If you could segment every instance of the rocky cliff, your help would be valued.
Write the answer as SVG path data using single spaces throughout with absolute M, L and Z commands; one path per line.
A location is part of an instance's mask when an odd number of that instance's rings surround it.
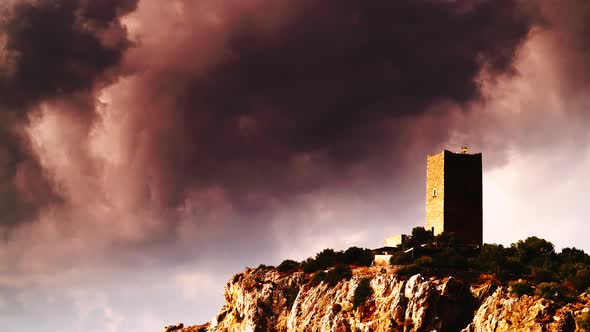
M 418 274 L 411 276 L 399 276 L 394 267 L 380 268 L 355 268 L 349 280 L 342 280 L 332 287 L 325 282 L 313 283 L 310 276 L 302 272 L 280 273 L 273 269 L 249 269 L 233 277 L 225 287 L 226 302 L 210 325 L 180 329 L 178 331 L 396 331 L 572 331 L 576 330 L 576 316 L 590 310 L 590 296 L 583 294 L 572 303 L 561 305 L 551 301 L 525 295 L 519 298 L 510 294 L 508 286 L 485 276 L 455 277 L 428 277 Z M 361 283 L 370 290 L 361 298 L 355 292 Z

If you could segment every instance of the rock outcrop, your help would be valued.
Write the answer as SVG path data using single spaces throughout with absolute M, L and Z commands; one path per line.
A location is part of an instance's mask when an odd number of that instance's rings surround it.
M 352 278 L 340 281 L 336 286 L 330 287 L 324 281 L 313 286 L 309 276 L 302 272 L 280 273 L 273 269 L 249 269 L 233 277 L 225 287 L 226 302 L 209 326 L 203 326 L 202 331 L 332 331 L 336 332 L 357 331 L 462 331 L 466 332 L 501 331 L 572 331 L 576 329 L 575 316 L 590 310 L 590 297 L 584 294 L 574 303 L 559 305 L 551 301 L 530 296 L 515 297 L 509 293 L 509 287 L 484 276 L 467 278 L 447 277 L 426 277 L 419 274 L 407 277 L 397 275 L 394 267 L 380 268 L 354 268 Z M 363 279 L 368 279 L 372 293 L 358 305 L 354 305 L 355 290 Z M 186 328 L 180 331 L 196 331 Z

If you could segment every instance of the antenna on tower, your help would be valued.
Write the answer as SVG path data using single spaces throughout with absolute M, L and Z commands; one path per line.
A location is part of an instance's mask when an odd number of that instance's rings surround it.
M 466 146 L 461 146 L 461 154 L 466 154 L 468 150 L 468 147 Z

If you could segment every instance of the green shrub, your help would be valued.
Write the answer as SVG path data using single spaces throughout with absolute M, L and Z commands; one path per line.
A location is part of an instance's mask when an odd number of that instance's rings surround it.
M 407 237 L 406 241 L 402 245 L 402 249 L 406 249 L 422 245 L 423 244 L 432 242 L 433 238 L 432 232 L 428 231 L 423 227 L 413 227 L 411 235 Z
M 418 266 L 421 267 L 428 267 L 433 266 L 433 258 L 429 256 L 422 256 L 417 259 L 416 259 L 414 263 Z
M 315 272 L 311 280 L 310 281 L 310 286 L 316 286 L 326 279 L 327 273 L 323 271 L 317 271 L 319 272 Z
M 467 268 L 468 266 L 467 259 L 462 255 L 458 253 L 456 249 L 450 247 L 444 249 L 439 253 L 432 257 L 433 260 L 432 265 L 438 267 L 463 268 Z
M 289 259 L 285 260 L 277 267 L 277 271 L 283 273 L 287 273 L 292 272 L 297 269 L 298 269 L 300 265 L 298 262 L 291 260 L 287 260 Z
M 262 270 L 268 270 L 274 268 L 274 266 L 270 265 L 260 264 L 257 269 Z
M 350 264 L 358 266 L 371 266 L 374 258 L 373 252 L 370 249 L 354 247 L 349 247 L 343 254 L 344 262 L 342 263 Z
M 551 242 L 533 236 L 526 239 L 518 241 L 517 243 L 512 245 L 516 250 L 516 256 L 520 264 L 527 266 L 533 266 L 550 268 L 552 263 L 557 262 L 557 256 L 554 250 L 554 246 Z
M 532 272 L 531 274 L 534 280 L 538 283 L 555 281 L 556 277 L 554 273 L 544 268 L 534 267 L 532 268 Z
M 429 242 L 433 240 L 433 236 L 432 232 L 427 230 L 423 227 L 415 227 L 412 229 L 412 233 L 411 235 L 413 240 L 417 241 L 419 244 L 423 244 Z
M 373 293 L 373 290 L 370 285 L 371 278 L 363 278 L 359 283 L 356 289 L 355 290 L 353 300 L 353 304 L 354 308 L 356 308 L 360 305 L 364 303 Z
M 590 332 L 590 312 L 586 312 L 577 317 L 576 321 L 577 323 L 577 327 L 583 330 L 584 331 Z
M 334 268 L 327 273 L 325 281 L 326 281 L 329 287 L 333 287 L 337 285 L 339 281 L 344 280 L 349 280 L 352 276 L 352 270 L 347 266 L 340 264 Z
M 582 250 L 575 248 L 563 248 L 559 254 L 558 253 L 558 258 L 562 264 L 568 263 L 573 264 L 577 263 L 590 264 L 590 255 L 587 254 Z
M 411 264 L 400 267 L 397 271 L 397 274 L 401 276 L 411 276 L 421 272 L 421 269 L 415 264 Z
M 580 291 L 580 292 L 585 290 L 589 288 L 590 286 L 590 266 L 586 265 L 578 270 L 573 276 L 568 279 L 576 290 Z
M 529 282 L 525 281 L 518 281 L 511 285 L 510 293 L 520 297 L 524 295 L 532 295 L 533 291 L 533 290 Z
M 390 259 L 390 263 L 393 265 L 404 265 L 412 263 L 412 254 L 410 253 L 406 253 L 403 251 L 399 251 L 394 253 Z
M 370 249 L 354 247 L 350 247 L 345 251 L 338 251 L 328 248 L 316 254 L 315 257 L 310 257 L 302 262 L 302 268 L 304 272 L 311 273 L 322 270 L 325 270 L 331 267 L 334 267 L 340 264 L 344 264 L 360 266 L 371 266 L 374 257 L 373 253 Z
M 571 300 L 571 295 L 566 288 L 562 285 L 558 283 L 554 282 L 547 282 L 543 283 L 540 283 L 537 287 L 534 294 L 540 297 L 558 302 L 564 301 L 567 302 Z
M 301 264 L 302 270 L 306 273 L 313 273 L 317 271 L 322 270 L 315 261 L 314 258 L 310 258 L 312 257 L 305 259 Z
M 506 248 L 501 245 L 493 244 L 485 244 L 481 249 L 478 256 L 473 261 L 473 267 L 482 272 L 496 275 L 499 279 L 511 273 L 518 274 L 521 270 L 520 265 L 515 257 L 516 252 L 516 248 Z
M 302 264 L 303 271 L 307 273 L 312 273 L 320 270 L 324 270 L 330 267 L 334 266 L 338 263 L 343 261 L 343 252 L 337 252 L 329 248 L 325 249 L 319 253 L 313 258 L 309 258 L 305 260 Z

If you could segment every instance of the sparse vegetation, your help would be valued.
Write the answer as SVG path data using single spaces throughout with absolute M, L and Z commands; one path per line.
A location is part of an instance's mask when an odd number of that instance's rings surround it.
M 571 301 L 572 297 L 568 289 L 563 285 L 559 283 L 555 282 L 545 282 L 537 285 L 535 292 L 535 295 L 539 296 L 539 297 L 559 302 L 566 302 Z
M 373 254 L 371 250 L 364 248 L 352 247 L 344 251 L 336 251 L 332 249 L 326 249 L 315 255 L 315 257 L 311 257 L 302 262 L 303 271 L 307 273 L 312 273 L 321 270 L 325 270 L 330 267 L 333 267 L 340 264 L 359 266 L 371 266 L 373 259 Z
M 556 274 L 551 271 L 547 269 L 540 267 L 533 267 L 531 273 L 531 275 L 534 281 L 538 283 L 547 282 L 551 282 L 556 280 Z
M 356 308 L 360 305 L 364 303 L 373 293 L 373 290 L 370 285 L 371 278 L 363 278 L 359 283 L 356 289 L 355 289 L 353 301 L 353 307 Z
M 414 260 L 414 264 L 415 264 L 419 267 L 429 267 L 433 265 L 433 261 L 432 257 L 428 256 L 422 256 Z
M 285 260 L 277 267 L 277 271 L 283 273 L 287 273 L 292 272 L 297 269 L 298 269 L 300 265 L 298 262 L 291 260 Z
M 316 286 L 326 279 L 327 273 L 323 271 L 317 271 L 319 272 L 315 272 L 311 280 L 310 281 L 310 286 Z
M 397 272 L 398 275 L 403 276 L 410 276 L 421 272 L 422 270 L 415 264 L 408 264 L 410 265 L 405 265 L 399 268 Z
M 398 251 L 393 254 L 389 262 L 393 265 L 404 265 L 412 263 L 412 255 L 411 253 L 407 253 L 403 251 Z
M 519 297 L 523 296 L 524 295 L 532 295 L 533 291 L 533 290 L 530 283 L 526 281 L 521 280 L 516 282 L 511 286 L 511 294 L 513 294 Z
M 299 287 L 293 286 L 283 290 L 283 296 L 285 297 L 286 301 L 286 306 L 288 310 L 292 310 L 291 309 L 299 292 Z
M 329 287 L 333 287 L 337 285 L 341 280 L 349 280 L 352 276 L 352 271 L 348 266 L 340 264 L 335 267 L 327 273 L 326 278 L 325 280 Z

